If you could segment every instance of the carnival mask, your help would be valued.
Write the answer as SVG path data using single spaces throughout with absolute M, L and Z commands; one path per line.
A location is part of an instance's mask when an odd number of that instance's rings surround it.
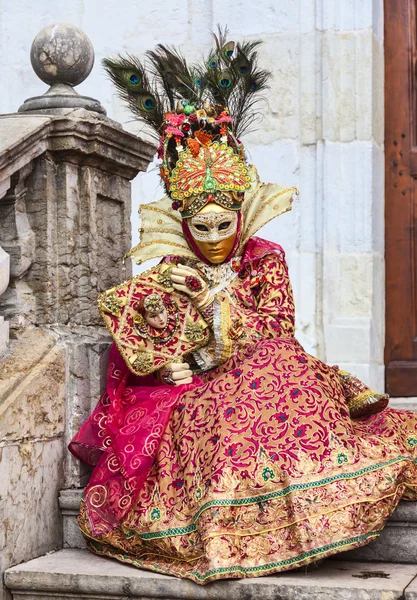
M 191 235 L 198 249 L 204 257 L 212 263 L 217 264 L 224 262 L 232 250 L 236 239 L 238 222 L 238 215 L 236 211 L 229 210 L 225 209 L 217 204 L 210 202 L 199 212 L 189 220 L 189 227 Z

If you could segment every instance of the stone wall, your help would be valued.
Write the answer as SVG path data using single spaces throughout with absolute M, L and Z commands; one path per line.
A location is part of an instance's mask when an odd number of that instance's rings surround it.
M 384 303 L 383 220 L 383 0 L 289 0 L 285 1 L 259 0 L 255 5 L 247 0 L 195 0 L 187 4 L 180 0 L 171 0 L 168 11 L 165 0 L 156 0 L 148 6 L 135 1 L 124 4 L 122 10 L 116 0 L 92 0 L 69 3 L 39 0 L 34 11 L 25 9 L 25 0 L 15 0 L 4 13 L 0 25 L 0 78 L 9 86 L 0 98 L 0 112 L 13 111 L 28 96 L 43 93 L 44 87 L 31 72 L 28 56 L 31 41 L 40 28 L 52 22 L 69 22 L 82 27 L 93 42 L 97 57 L 92 75 L 79 88 L 80 93 L 100 98 L 110 115 L 136 133 L 140 129 L 116 98 L 100 67 L 100 59 L 107 54 L 126 51 L 141 54 L 157 42 L 181 44 L 185 55 L 202 54 L 210 41 L 209 31 L 218 23 L 229 24 L 232 36 L 260 37 L 264 39 L 262 63 L 275 73 L 265 117 L 258 131 L 245 138 L 250 157 L 258 166 L 262 179 L 300 187 L 301 197 L 293 212 L 268 225 L 261 234 L 282 244 L 287 252 L 296 299 L 298 336 L 307 349 L 327 360 L 350 368 L 379 389 L 383 386 Z M 137 178 L 133 185 L 133 224 L 137 231 L 136 210 L 139 203 L 156 199 L 161 193 L 156 172 L 151 170 Z

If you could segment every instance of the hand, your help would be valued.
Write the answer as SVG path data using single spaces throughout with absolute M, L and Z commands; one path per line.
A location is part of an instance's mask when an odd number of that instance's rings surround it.
M 192 371 L 191 371 L 188 363 L 171 363 L 162 368 L 159 372 L 159 377 L 162 382 L 168 385 L 176 385 L 176 386 L 184 384 L 192 383 Z
M 179 265 L 172 268 L 171 275 L 171 279 L 173 283 L 173 287 L 179 291 L 190 296 L 192 298 L 202 297 L 206 295 L 208 291 L 208 288 L 206 283 L 198 272 L 193 268 L 183 265 Z

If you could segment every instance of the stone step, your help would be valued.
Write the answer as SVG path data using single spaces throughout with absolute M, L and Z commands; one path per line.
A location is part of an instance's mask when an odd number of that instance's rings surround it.
M 389 405 L 392 409 L 393 408 L 400 410 L 406 410 L 417 411 L 417 397 L 411 397 L 403 398 L 397 397 L 395 398 L 390 398 Z
M 340 555 L 343 559 L 365 561 L 399 562 L 417 564 L 417 502 L 401 502 L 389 520 L 381 536 L 366 546 Z M 78 526 L 77 519 L 82 491 L 78 489 L 61 490 L 59 501 L 63 517 L 64 539 L 64 548 L 85 548 L 86 544 Z
M 11 591 L 14 600 L 120 600 L 125 597 L 134 600 L 160 599 L 165 600 L 313 600 L 319 599 L 332 600 L 417 600 L 417 566 L 398 564 L 365 564 L 328 560 L 317 567 L 292 571 L 265 577 L 240 580 L 225 580 L 201 586 L 188 581 L 137 569 L 113 560 L 96 556 L 85 550 L 66 549 L 8 569 L 5 574 L 5 584 Z

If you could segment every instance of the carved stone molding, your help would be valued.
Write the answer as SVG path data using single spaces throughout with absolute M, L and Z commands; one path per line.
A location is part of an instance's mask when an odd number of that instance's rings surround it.
M 0 299 L 0 309 L 14 327 L 50 324 L 96 326 L 100 324 L 96 303 L 97 294 L 129 275 L 129 270 L 123 270 L 121 259 L 130 246 L 130 180 L 140 171 L 146 169 L 154 154 L 153 146 L 124 131 L 120 125 L 104 116 L 81 109 L 69 109 L 56 116 L 10 115 L 0 118 L 0 243 L 11 256 L 11 284 L 6 294 Z

